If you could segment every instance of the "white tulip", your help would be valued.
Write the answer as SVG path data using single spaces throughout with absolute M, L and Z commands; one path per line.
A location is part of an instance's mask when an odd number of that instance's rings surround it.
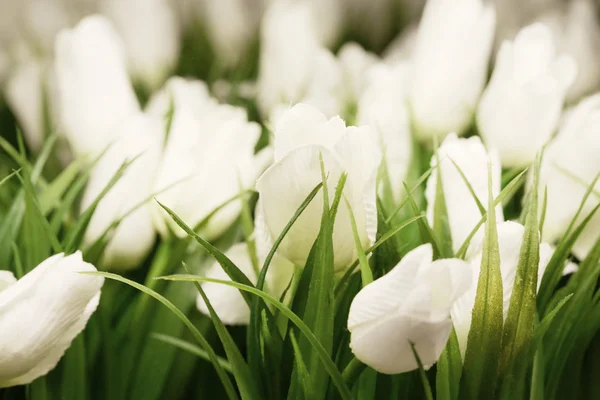
M 101 3 L 101 9 L 112 21 L 123 40 L 127 53 L 129 69 L 133 77 L 138 79 L 150 89 L 154 89 L 160 86 L 174 67 L 178 59 L 180 47 L 180 27 L 174 10 L 168 0 L 106 0 Z
M 218 61 L 226 67 L 236 67 L 247 56 L 251 46 L 257 39 L 260 21 L 266 6 L 266 0 L 204 0 L 201 4 L 203 15 L 203 20 L 207 35 L 212 43 L 211 47 L 218 57 Z
M 159 201 L 174 211 L 188 226 L 194 227 L 204 219 L 215 209 L 242 191 L 252 187 L 256 179 L 265 167 L 261 156 L 254 156 L 254 149 L 261 132 L 259 124 L 248 122 L 246 110 L 228 105 L 221 105 L 211 98 L 204 83 L 197 81 L 187 81 L 181 78 L 171 78 L 164 89 L 152 98 L 148 110 L 155 115 L 165 116 L 172 98 L 174 109 L 170 130 L 154 187 L 156 192 L 171 187 L 156 196 Z M 213 216 L 199 233 L 208 240 L 216 238 L 237 218 L 241 209 L 241 199 L 230 203 Z M 155 226 L 163 236 L 168 235 L 170 229 L 180 236 L 186 236 L 185 232 L 157 205 L 154 210 Z
M 367 84 L 367 76 L 366 71 L 378 61 L 377 56 L 367 51 L 358 44 L 353 42 L 348 42 L 342 46 L 338 54 L 338 58 L 342 72 L 344 97 L 347 103 L 351 104 L 355 104 L 358 100 L 363 92 Z
M 431 225 L 433 221 L 437 182 L 437 174 L 441 172 L 443 191 L 447 209 L 453 249 L 456 253 L 480 220 L 481 214 L 476 202 L 454 162 L 458 166 L 465 176 L 483 207 L 487 209 L 488 203 L 488 163 L 491 162 L 492 172 L 492 192 L 495 198 L 499 195 L 501 187 L 501 167 L 496 153 L 492 152 L 488 153 L 478 137 L 473 137 L 466 139 L 459 139 L 452 133 L 444 141 L 438 150 L 440 166 L 434 169 L 426 184 L 427 217 Z M 496 221 L 503 221 L 503 211 L 500 203 L 496 208 Z M 482 225 L 473 238 L 471 244 L 478 242 L 484 231 Z M 437 165 L 437 160 L 435 154 L 431 160 L 431 166 Z
M 250 309 L 238 289 L 221 284 L 206 282 L 201 285 L 212 306 L 223 323 L 230 325 L 248 325 L 250 318 Z M 276 254 L 272 260 L 267 273 L 264 290 L 275 298 L 280 298 L 289 284 L 293 276 L 294 266 L 284 258 Z M 240 243 L 231 247 L 225 254 L 249 279 L 255 285 L 258 278 L 257 270 L 255 270 L 249 255 L 247 243 Z M 205 274 L 207 278 L 231 281 L 231 279 L 218 263 L 214 262 Z M 204 315 L 210 315 L 207 306 L 202 297 L 198 294 L 197 301 L 197 307 Z M 267 252 L 259 250 L 259 268 L 263 265 Z
M 139 111 L 139 105 L 127 74 L 125 53 L 117 33 L 106 18 L 98 16 L 84 18 L 74 29 L 61 31 L 56 40 L 55 69 L 56 73 L 61 132 L 65 134 L 70 143 L 72 149 L 76 155 L 98 155 L 114 139 L 112 135 L 123 120 Z
M 160 159 L 164 135 L 164 121 L 159 118 L 138 113 L 127 119 L 118 127 L 115 136 L 119 138 L 113 143 L 92 170 L 89 181 L 83 196 L 81 207 L 83 213 L 104 189 L 115 173 L 124 162 L 134 160 L 119 180 L 99 203 L 93 215 L 84 237 L 84 245 L 91 245 L 102 236 L 112 223 L 124 217 L 113 234 L 103 254 L 102 265 L 117 270 L 124 270 L 136 268 L 152 248 L 155 238 L 155 232 L 153 228 L 150 204 L 146 203 L 126 216 L 136 206 L 151 198 L 155 176 Z
M 556 55 L 551 31 L 545 25 L 535 24 L 523 29 L 511 43 L 507 41 L 502 44 L 489 85 L 483 94 L 477 113 L 477 122 L 479 130 L 487 146 L 498 151 L 504 167 L 524 167 L 533 162 L 537 153 L 553 134 L 561 113 L 565 96 L 576 75 L 576 66 L 574 60 L 569 55 Z
M 83 261 L 81 252 L 67 256 L 59 254 L 47 259 L 18 281 L 9 278 L 7 274 L 0 276 L 0 388 L 26 384 L 46 374 L 54 368 L 74 340 L 84 329 L 88 320 L 98 306 L 103 278 L 88 276 L 78 273 L 96 271 L 94 266 Z
M 552 30 L 558 49 L 570 55 L 575 59 L 577 66 L 577 75 L 574 83 L 570 87 L 567 93 L 566 100 L 570 103 L 600 88 L 600 55 L 597 51 L 600 46 L 600 26 L 596 17 L 598 13 L 597 7 L 592 0 L 574 0 L 561 7 L 556 7 L 541 17 L 540 21 L 548 25 Z
M 471 284 L 471 269 L 468 263 L 458 259 L 444 259 L 432 261 L 432 248 L 430 244 L 425 244 L 411 251 L 387 274 L 364 287 L 355 297 L 350 307 L 348 322 L 348 329 L 351 333 L 350 346 L 352 351 L 359 360 L 381 373 L 396 374 L 407 372 L 419 368 L 411 347 L 412 343 L 423 364 L 429 366 L 436 362 L 445 346 L 452 328 L 450 311 L 455 301 L 466 292 Z
M 434 137 L 442 138 L 450 132 L 463 133 L 471 123 L 479 97 L 484 86 L 492 44 L 495 25 L 495 13 L 493 7 L 485 4 L 480 0 L 431 0 L 427 2 L 419 28 L 413 56 L 413 72 L 411 77 L 410 102 L 416 133 L 421 140 L 429 140 Z
M 507 317 L 515 281 L 524 231 L 523 225 L 510 221 L 498 223 L 497 227 L 503 294 L 503 318 Z M 452 308 L 452 318 L 457 335 L 460 350 L 464 360 L 472 316 L 472 311 L 475 304 L 477 285 L 481 269 L 483 242 L 483 238 L 477 246 L 475 254 L 470 259 L 473 283 L 467 292 L 459 298 Z M 548 243 L 541 243 L 539 248 L 538 281 L 538 289 L 545 270 L 554 250 Z
M 552 243 L 558 241 L 566 231 L 570 223 L 575 216 L 588 186 L 600 170 L 600 159 L 596 156 L 600 150 L 600 95 L 594 95 L 583 100 L 567 114 L 556 138 L 549 144 L 544 152 L 540 174 L 540 190 L 542 194 L 545 187 L 548 192 L 546 214 L 543 232 L 543 240 Z M 592 248 L 600 233 L 600 214 L 596 213 L 573 247 L 573 252 L 579 259 L 583 259 Z M 598 203 L 598 199 L 593 193 L 586 202 L 576 223 L 580 223 Z M 595 187 L 596 191 L 600 190 L 600 182 Z
M 418 31 L 418 25 L 414 24 L 405 28 L 385 49 L 383 56 L 385 62 L 392 65 L 410 62 L 415 48 Z
M 51 89 L 53 76 L 51 71 L 47 70 L 46 66 L 39 62 L 33 61 L 18 66 L 10 76 L 5 89 L 5 94 L 7 102 L 18 120 L 25 139 L 29 147 L 35 152 L 39 151 L 43 145 L 45 130 L 44 101 L 49 108 L 52 104 L 52 96 Z
M 313 107 L 303 104 L 298 104 L 286 112 L 279 118 L 275 131 L 274 152 L 275 164 L 265 171 L 255 185 L 261 198 L 258 213 L 262 213 L 270 239 L 275 240 L 309 193 L 321 180 L 320 156 L 323 161 L 328 184 L 329 201 L 333 201 L 336 186 L 341 175 L 344 171 L 348 174 L 343 193 L 352 207 L 362 245 L 365 249 L 374 243 L 377 226 L 376 203 L 376 177 L 381 158 L 373 133 L 369 127 L 346 127 L 344 122 L 338 116 L 327 120 L 325 116 Z M 296 265 L 304 266 L 310 250 L 319 232 L 323 205 L 323 192 L 319 192 L 295 223 L 279 247 L 279 253 Z M 335 221 L 333 235 L 334 263 L 336 272 L 344 271 L 356 258 L 357 254 L 347 205 L 342 200 Z
M 406 67 L 401 65 L 392 67 L 383 64 L 379 64 L 371 68 L 367 73 L 367 85 L 359 100 L 357 110 L 357 121 L 359 125 L 369 125 L 377 135 L 384 162 L 387 170 L 387 177 L 389 181 L 379 187 L 380 197 L 385 198 L 384 191 L 385 185 L 389 185 L 394 203 L 399 203 L 403 197 L 404 191 L 403 183 L 406 179 L 407 172 L 412 156 L 412 138 L 410 128 L 410 119 L 405 96 L 405 87 Z
M 320 108 L 325 107 L 327 115 L 339 114 L 341 93 L 341 72 L 336 60 L 331 53 L 319 44 L 312 16 L 311 5 L 307 2 L 287 0 L 273 2 L 265 14 L 261 27 L 261 47 L 258 83 L 258 104 L 264 116 L 271 118 L 279 106 L 307 102 Z

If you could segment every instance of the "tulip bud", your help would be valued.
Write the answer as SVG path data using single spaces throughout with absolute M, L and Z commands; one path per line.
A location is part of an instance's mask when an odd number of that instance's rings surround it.
M 460 249 L 464 242 L 481 219 L 481 213 L 475 200 L 468 186 L 454 163 L 458 166 L 468 181 L 481 204 L 486 208 L 488 204 L 488 163 L 491 162 L 492 174 L 492 192 L 495 197 L 499 195 L 501 187 L 501 167 L 496 153 L 492 152 L 488 153 L 478 137 L 472 137 L 468 139 L 460 139 L 451 133 L 437 150 L 438 156 L 434 155 L 431 160 L 431 166 L 437 165 L 437 160 L 439 156 L 440 164 L 432 173 L 427 182 L 426 188 L 427 210 L 427 217 L 430 223 L 433 224 L 434 211 L 438 173 L 441 173 L 441 178 L 452 240 L 452 247 L 455 253 Z M 496 207 L 496 221 L 503 221 L 503 207 L 499 203 Z M 471 244 L 478 242 L 483 235 L 483 225 L 473 237 Z
M 517 222 L 507 221 L 497 224 L 498 240 L 503 293 L 503 315 L 505 320 L 507 316 L 514 285 L 517 270 L 525 227 Z M 471 324 L 472 312 L 475 302 L 483 252 L 483 237 L 476 245 L 474 255 L 469 258 L 472 274 L 472 284 L 465 294 L 458 299 L 451 310 L 452 318 L 459 342 L 459 346 L 463 359 L 466 351 L 468 336 Z M 548 243 L 541 243 L 539 250 L 539 259 L 537 279 L 538 289 L 548 263 L 554 250 Z
M 225 67 L 236 67 L 244 60 L 253 44 L 257 39 L 260 21 L 266 4 L 266 0 L 225 0 L 213 1 L 202 1 L 203 20 L 207 35 L 212 43 L 211 47 L 216 54 L 220 63 Z
M 376 200 L 376 177 L 381 158 L 371 129 L 367 127 L 346 127 L 344 122 L 338 116 L 329 120 L 315 108 L 304 104 L 298 104 L 283 114 L 278 121 L 275 131 L 274 153 L 275 163 L 257 180 L 256 187 L 260 196 L 260 210 L 271 241 L 276 239 L 309 193 L 322 181 L 321 164 L 322 159 L 328 180 L 329 200 L 333 201 L 336 186 L 342 173 L 348 174 L 343 194 L 350 204 L 356 221 L 359 237 L 364 249 L 373 244 L 377 227 Z M 296 221 L 279 246 L 279 254 L 298 266 L 304 266 L 309 253 L 320 229 L 323 199 L 321 191 Z M 336 216 L 333 233 L 334 265 L 336 272 L 344 271 L 357 257 L 348 206 L 342 201 Z
M 543 240 L 552 243 L 560 239 L 567 229 L 575 216 L 588 187 L 592 182 L 600 169 L 600 160 L 597 155 L 600 150 L 600 95 L 594 95 L 583 100 L 574 108 L 566 114 L 557 136 L 545 149 L 540 172 L 540 183 L 539 188 L 547 188 L 547 199 L 546 214 L 543 232 Z M 583 231 L 574 245 L 572 251 L 580 259 L 585 258 L 595 243 L 600 233 L 600 214 L 596 213 Z M 598 199 L 592 194 L 588 199 L 582 209 L 575 226 L 580 223 L 594 208 L 598 203 Z M 595 187 L 595 191 L 600 190 L 600 182 Z
M 487 67 L 492 46 L 495 23 L 495 13 L 493 7 L 485 4 L 480 0 L 430 0 L 426 4 L 418 32 L 413 59 L 413 70 L 411 78 L 410 103 L 416 133 L 420 139 L 429 141 L 434 137 L 442 138 L 450 132 L 463 133 L 470 124 L 487 75 Z
M 540 20 L 552 30 L 558 49 L 573 57 L 577 65 L 577 75 L 574 82 L 569 88 L 566 97 L 568 103 L 578 100 L 584 95 L 590 94 L 600 87 L 600 55 L 597 50 L 600 46 L 600 26 L 597 19 L 598 9 L 592 0 L 575 0 L 569 2 L 562 7 L 557 7 L 544 15 Z
M 103 278 L 83 275 L 78 272 L 97 271 L 94 266 L 83 261 L 81 252 L 67 256 L 59 254 L 47 259 L 18 281 L 0 276 L 0 388 L 27 384 L 51 371 L 57 364 L 74 339 L 84 330 L 88 320 L 98 306 Z
M 228 105 L 221 105 L 209 97 L 205 84 L 198 81 L 187 81 L 181 78 L 171 78 L 163 91 L 159 92 L 150 102 L 149 112 L 163 117 L 169 110 L 169 104 L 173 103 L 173 112 L 170 130 L 154 187 L 156 192 L 163 191 L 156 196 L 159 201 L 174 211 L 187 225 L 194 227 L 206 218 L 218 207 L 244 190 L 252 187 L 257 177 L 264 170 L 263 161 L 253 153 L 260 134 L 260 126 L 247 120 L 246 110 Z M 209 219 L 207 223 L 200 231 L 201 235 L 208 240 L 218 237 L 237 217 L 241 209 L 241 199 L 229 203 Z M 169 229 L 179 236 L 186 236 L 185 232 L 157 205 L 154 210 L 155 226 L 163 236 L 169 235 Z
M 49 107 L 53 104 L 52 99 L 56 95 L 53 93 L 54 75 L 42 64 L 35 61 L 31 61 L 16 68 L 10 76 L 5 89 L 6 99 L 11 109 L 17 118 L 27 144 L 35 153 L 40 150 L 43 144 L 46 127 L 44 123 L 49 122 L 45 119 L 51 115 L 45 115 L 45 106 Z
M 398 204 L 402 199 L 404 192 L 403 183 L 406 179 L 407 172 L 412 156 L 412 138 L 410 130 L 410 116 L 406 105 L 405 86 L 406 69 L 403 65 L 390 67 L 380 64 L 373 67 L 368 71 L 366 88 L 360 97 L 358 104 L 358 110 L 357 121 L 359 125 L 369 125 L 377 135 L 386 168 L 387 176 L 383 176 L 383 183 L 379 189 L 379 194 L 382 199 L 386 198 L 386 185 L 388 186 L 394 203 Z
M 102 152 L 113 139 L 118 125 L 129 116 L 139 111 L 139 105 L 127 74 L 125 56 L 120 39 L 108 20 L 100 16 L 92 16 L 84 19 L 73 29 L 63 31 L 57 36 L 55 48 L 56 52 L 55 67 L 57 81 L 58 103 L 60 118 L 60 128 L 67 138 L 75 155 L 89 155 L 94 156 Z
M 364 287 L 355 297 L 351 304 L 348 319 L 348 329 L 351 333 L 350 344 L 352 351 L 359 360 L 381 373 L 396 374 L 407 372 L 419 368 L 411 347 L 412 343 L 423 365 L 430 366 L 436 362 L 445 346 L 452 328 L 450 311 L 455 301 L 467 291 L 471 283 L 471 269 L 468 263 L 458 259 L 445 259 L 432 261 L 432 248 L 430 244 L 425 244 L 411 251 L 387 274 Z
M 104 252 L 102 262 L 105 267 L 117 270 L 125 270 L 137 267 L 154 245 L 155 233 L 152 223 L 150 205 L 143 201 L 151 201 L 154 180 L 160 159 L 164 136 L 163 121 L 159 118 L 138 113 L 127 119 L 119 126 L 115 135 L 118 139 L 113 143 L 92 170 L 89 181 L 83 196 L 81 207 L 82 212 L 86 210 L 103 190 L 124 162 L 134 160 L 124 174 L 98 204 L 84 236 L 84 245 L 91 245 L 103 235 L 112 223 L 124 217 L 114 232 Z M 134 212 L 130 211 L 139 206 Z
M 155 89 L 161 85 L 170 72 L 175 66 L 179 55 L 180 45 L 180 29 L 178 20 L 172 6 L 168 0 L 107 0 L 101 3 L 103 12 L 112 20 L 123 41 L 127 54 L 129 69 L 133 77 L 139 80 L 149 89 Z
M 300 102 L 307 102 L 324 109 L 327 115 L 335 115 L 340 111 L 341 73 L 334 56 L 319 44 L 316 34 L 309 3 L 284 0 L 273 2 L 265 14 L 261 27 L 261 46 L 257 101 L 263 115 L 270 117 L 280 105 L 286 106 Z
M 206 282 L 201 285 L 212 306 L 221 320 L 228 325 L 247 325 L 250 320 L 250 309 L 238 289 L 221 284 Z M 272 260 L 267 273 L 264 290 L 275 298 L 280 298 L 293 277 L 294 267 L 289 261 L 276 254 Z M 225 254 L 249 279 L 255 285 L 258 277 L 249 255 L 247 243 L 239 243 L 231 247 Z M 207 278 L 230 281 L 231 279 L 218 263 L 214 262 L 208 269 L 205 275 Z M 206 304 L 200 294 L 197 298 L 197 307 L 204 315 L 210 315 Z M 268 249 L 259 253 L 259 266 L 263 265 Z
M 498 54 L 495 68 L 489 84 L 482 97 L 477 114 L 477 122 L 479 130 L 487 146 L 498 151 L 503 167 L 525 167 L 531 163 L 540 149 L 552 137 L 561 113 L 565 96 L 576 75 L 576 64 L 570 56 L 564 55 L 557 56 L 550 31 L 545 25 L 535 24 L 521 30 L 513 42 L 504 42 Z

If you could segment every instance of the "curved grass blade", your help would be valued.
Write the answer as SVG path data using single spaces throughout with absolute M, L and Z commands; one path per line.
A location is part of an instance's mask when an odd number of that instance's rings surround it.
M 408 192 L 412 195 L 415 190 L 422 184 L 424 183 L 431 174 L 437 167 L 437 163 L 436 165 L 431 167 L 424 173 L 419 177 L 413 186 Z M 406 204 L 409 198 L 404 198 L 401 202 L 386 220 L 386 223 L 390 223 L 396 216 Z M 407 188 L 406 182 L 404 184 L 405 188 Z
M 462 373 L 462 361 L 456 332 L 453 327 L 447 343 L 437 363 L 436 384 L 436 399 L 441 400 L 454 400 L 458 399 L 460 381 Z
M 415 344 L 411 342 L 410 344 L 412 352 L 418 365 L 418 369 L 420 378 L 422 383 L 426 400 L 433 400 L 433 397 L 431 387 L 420 358 L 415 348 Z
M 176 337 L 168 335 L 157 333 L 152 333 L 150 337 L 157 340 L 170 345 L 194 355 L 206 361 L 211 362 L 209 354 L 205 350 L 198 346 L 186 341 Z M 232 368 L 229 362 L 224 358 L 217 356 L 218 362 L 225 371 L 232 373 Z
M 187 275 L 173 275 L 157 278 L 162 279 L 175 281 L 202 282 L 211 282 L 231 286 L 249 293 L 258 296 L 278 309 L 300 330 L 310 343 L 315 350 L 319 358 L 325 367 L 333 382 L 338 389 L 343 400 L 351 400 L 352 396 L 342 376 L 325 349 L 307 325 L 290 309 L 278 300 L 268 294 L 253 287 L 235 282 L 200 277 Z
M 157 200 L 156 201 L 182 229 L 216 259 L 223 269 L 233 281 L 239 282 L 249 286 L 254 286 L 244 273 L 224 254 L 214 246 L 202 238 L 197 234 L 179 217 L 169 208 Z M 244 299 L 249 306 L 251 306 L 251 297 L 246 293 L 241 292 Z
M 353 235 L 355 243 L 356 250 L 358 254 L 358 258 L 359 262 L 362 280 L 362 285 L 363 287 L 367 285 L 373 281 L 373 275 L 365 253 L 362 246 L 358 232 L 354 215 L 353 211 L 350 204 L 348 200 L 344 197 L 349 214 L 352 227 Z
M 152 297 L 160 302 L 165 306 L 183 322 L 203 349 L 207 352 L 208 356 L 216 371 L 230 399 L 239 399 L 237 393 L 229 377 L 220 364 L 217 355 L 206 339 L 183 313 L 167 299 L 158 293 L 136 282 L 112 273 L 104 272 L 85 272 L 86 275 L 99 276 L 109 279 L 115 280 L 126 284 Z

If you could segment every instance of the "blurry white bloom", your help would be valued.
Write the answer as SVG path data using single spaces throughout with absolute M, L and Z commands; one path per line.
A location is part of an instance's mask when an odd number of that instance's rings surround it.
M 180 28 L 174 11 L 168 0 L 105 0 L 101 3 L 101 9 L 113 22 L 123 41 L 127 54 L 129 69 L 133 77 L 140 80 L 150 89 L 154 89 L 161 85 L 175 65 L 179 55 L 180 39 Z
M 152 223 L 150 204 L 144 204 L 125 217 L 132 209 L 151 197 L 153 188 L 153 184 L 160 158 L 164 136 L 164 122 L 159 118 L 138 113 L 120 123 L 114 134 L 116 140 L 93 168 L 81 204 L 82 212 L 87 209 L 104 189 L 115 173 L 124 162 L 135 159 L 118 181 L 100 202 L 93 215 L 84 237 L 84 245 L 91 245 L 102 236 L 112 223 L 124 217 L 113 234 L 103 254 L 102 264 L 106 267 L 117 270 L 124 270 L 138 267 L 153 245 L 155 237 L 155 233 Z
M 26 384 L 46 374 L 54 368 L 77 335 L 81 333 L 98 305 L 104 278 L 88 276 L 78 273 L 96 271 L 94 266 L 83 261 L 81 252 L 68 256 L 59 254 L 47 259 L 18 281 L 9 278 L 7 274 L 0 278 L 0 388 Z
M 117 127 L 125 118 L 139 111 L 139 105 L 127 74 L 125 54 L 118 36 L 111 24 L 106 18 L 98 16 L 84 18 L 73 30 L 65 30 L 59 33 L 56 42 L 55 69 L 56 73 L 61 132 L 65 134 L 73 150 L 76 155 L 98 155 L 112 141 Z
M 367 85 L 367 80 L 366 71 L 379 60 L 376 55 L 367 51 L 358 44 L 353 42 L 348 42 L 342 46 L 338 54 L 338 58 L 342 73 L 343 84 L 342 85 L 344 99 L 348 104 L 356 103 Z
M 376 134 L 386 168 L 388 181 L 379 187 L 380 197 L 385 198 L 383 192 L 385 185 L 389 185 L 394 202 L 399 203 L 404 193 L 403 183 L 405 179 L 412 156 L 412 138 L 410 130 L 410 116 L 406 105 L 405 86 L 406 69 L 403 65 L 391 67 L 382 64 L 371 67 L 367 74 L 367 85 L 358 103 L 357 114 L 357 124 L 370 126 Z
M 430 244 L 425 244 L 409 252 L 389 273 L 364 287 L 355 297 L 350 308 L 348 320 L 348 329 L 351 333 L 350 347 L 358 359 L 381 373 L 392 374 L 404 373 L 419 368 L 410 346 L 412 342 L 423 364 L 428 367 L 436 362 L 445 346 L 452 328 L 450 311 L 455 301 L 467 291 L 471 283 L 471 269 L 468 263 L 458 259 L 443 259 L 432 262 L 432 248 Z
M 427 211 L 427 217 L 430 223 L 433 224 L 433 217 L 437 183 L 437 174 L 441 173 L 443 190 L 448 214 L 449 225 L 452 237 L 452 249 L 457 252 L 482 217 L 476 202 L 469 189 L 454 163 L 459 166 L 484 208 L 488 207 L 488 162 L 491 162 L 492 172 L 492 193 L 496 198 L 501 190 L 501 167 L 496 153 L 492 152 L 488 153 L 478 137 L 473 137 L 466 139 L 459 139 L 452 133 L 444 141 L 438 150 L 440 166 L 434 170 L 428 179 L 426 187 Z M 473 238 L 470 244 L 477 243 L 484 233 L 482 225 Z M 500 203 L 496 208 L 496 221 L 503 221 L 503 211 Z M 437 165 L 437 160 L 434 154 L 431 160 L 431 166 Z
M 477 113 L 477 122 L 479 130 L 487 146 L 498 151 L 503 167 L 511 168 L 528 166 L 535 158 L 536 154 L 551 137 L 556 127 L 561 113 L 566 92 L 575 79 L 577 68 L 573 59 L 567 55 L 557 55 L 549 28 L 541 24 L 535 24 L 521 30 L 513 42 L 506 41 L 502 44 L 490 82 L 483 94 Z
M 415 48 L 418 31 L 418 26 L 414 24 L 405 28 L 385 49 L 383 56 L 385 62 L 392 65 L 405 62 L 410 62 Z
M 503 315 L 505 320 L 508 312 L 516 275 L 524 231 L 523 225 L 510 221 L 498 223 L 497 227 L 503 294 Z M 469 289 L 454 305 L 452 309 L 452 318 L 459 342 L 459 347 L 464 360 L 466 350 L 468 335 L 471 326 L 472 312 L 475 303 L 478 281 L 481 269 L 483 242 L 483 237 L 477 246 L 476 253 L 470 259 L 472 275 L 472 284 Z M 546 243 L 541 243 L 539 251 L 540 258 L 538 268 L 538 289 L 547 265 L 553 253 L 551 246 Z
M 171 187 L 155 197 L 173 211 L 193 228 L 219 206 L 242 191 L 252 187 L 257 177 L 264 168 L 264 161 L 253 153 L 261 131 L 259 124 L 248 122 L 246 111 L 241 108 L 219 104 L 209 96 L 206 86 L 203 82 L 174 77 L 170 79 L 163 90 L 151 99 L 148 109 L 150 113 L 163 117 L 169 112 L 171 101 L 174 106 L 170 130 L 154 187 L 156 192 Z M 241 199 L 230 203 L 213 216 L 199 233 L 208 240 L 218 237 L 237 217 L 241 209 Z M 186 236 L 185 232 L 157 205 L 154 209 L 155 226 L 163 236 L 169 234 L 169 226 L 178 236 Z
M 221 284 L 206 282 L 201 285 L 220 319 L 227 325 L 245 325 L 249 323 L 250 315 L 250 309 L 238 289 Z M 267 273 L 264 290 L 274 297 L 279 299 L 287 287 L 293 277 L 294 267 L 289 261 L 276 254 L 272 260 Z M 225 254 L 249 279 L 255 285 L 258 277 L 249 255 L 247 243 L 239 243 L 231 247 Z M 207 278 L 231 281 L 229 277 L 216 260 L 208 269 L 205 275 Z M 197 307 L 203 314 L 210 315 L 207 306 L 202 297 L 198 294 L 197 301 Z M 261 268 L 269 249 L 258 249 L 259 268 Z
M 345 171 L 348 175 L 343 194 L 351 205 L 363 247 L 367 248 L 374 242 L 377 225 L 376 202 L 376 177 L 381 157 L 375 142 L 374 134 L 369 127 L 346 127 L 344 122 L 338 116 L 327 120 L 325 116 L 313 107 L 300 103 L 281 116 L 275 129 L 274 155 L 276 163 L 265 171 L 256 184 L 260 197 L 261 206 L 257 212 L 261 213 L 271 240 L 275 240 L 309 193 L 321 180 L 321 156 L 328 179 L 329 200 L 333 201 L 336 186 L 341 175 Z M 303 266 L 320 229 L 323 201 L 322 191 L 319 193 L 295 223 L 280 245 L 278 252 L 296 265 Z M 335 271 L 343 271 L 357 256 L 348 209 L 344 201 L 341 201 L 334 225 L 333 240 Z
M 494 9 L 480 0 L 429 0 L 426 5 L 419 28 L 413 59 L 413 73 L 411 77 L 410 102 L 416 133 L 420 139 L 429 141 L 434 135 L 441 139 L 450 132 L 463 133 L 470 124 L 480 95 L 485 83 L 495 24 L 495 16 Z
M 40 150 L 43 143 L 45 131 L 45 117 L 44 102 L 50 111 L 55 96 L 54 89 L 54 75 L 45 64 L 35 61 L 31 61 L 16 68 L 10 76 L 5 89 L 5 97 L 11 109 L 16 116 L 26 141 L 29 148 L 36 152 Z M 46 116 L 50 118 L 51 114 Z
M 330 48 L 336 44 L 339 39 L 343 29 L 344 19 L 345 14 L 344 3 L 347 0 L 307 0 L 311 5 L 312 17 L 317 37 L 320 43 L 324 46 Z
M 497 17 L 495 46 L 497 50 L 505 40 L 513 40 L 519 31 L 524 27 L 536 21 L 540 16 L 549 11 L 560 6 L 565 1 L 561 0 L 492 0 L 493 4 L 495 8 Z
M 325 113 L 331 116 L 339 113 L 340 93 L 336 93 L 341 82 L 341 72 L 333 55 L 319 44 L 316 34 L 309 2 L 281 0 L 273 2 L 266 12 L 261 25 L 261 47 L 258 86 L 258 104 L 263 114 L 269 118 L 280 104 L 285 106 L 301 102 L 307 102 L 321 108 L 326 107 Z
M 247 56 L 251 46 L 257 39 L 260 21 L 267 2 L 266 0 L 203 0 L 201 4 L 203 15 L 203 22 L 212 45 L 211 47 L 216 54 L 219 61 L 226 67 L 235 67 Z
M 548 25 L 552 30 L 558 49 L 570 55 L 575 59 L 577 66 L 577 77 L 567 93 L 567 101 L 572 102 L 600 88 L 600 54 L 598 50 L 600 46 L 600 26 L 597 19 L 598 10 L 595 4 L 590 0 L 573 0 L 561 7 L 556 7 L 551 11 L 541 17 L 540 21 Z
M 597 155 L 600 151 L 600 95 L 594 95 L 583 100 L 566 115 L 558 134 L 545 150 L 540 173 L 540 189 L 542 193 L 546 186 L 548 191 L 546 215 L 543 232 L 543 240 L 552 243 L 560 239 L 565 232 L 575 215 L 588 186 L 600 170 L 600 159 Z M 579 259 L 583 259 L 591 249 L 600 234 L 600 214 L 596 213 L 573 247 L 573 252 Z M 592 193 L 584 206 L 576 224 L 580 223 L 598 203 L 598 197 Z M 600 190 L 600 182 L 595 187 L 596 191 Z

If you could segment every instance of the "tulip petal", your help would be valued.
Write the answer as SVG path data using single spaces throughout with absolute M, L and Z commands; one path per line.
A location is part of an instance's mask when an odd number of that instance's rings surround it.
M 97 271 L 91 264 L 83 262 L 81 252 L 66 257 L 61 254 L 49 258 L 21 279 L 0 293 L 0 387 L 4 387 L 26 384 L 47 373 L 54 368 L 72 341 L 84 328 L 89 318 L 98 305 L 103 278 L 83 275 L 77 272 Z
M 335 188 L 343 169 L 337 156 L 324 147 L 314 145 L 300 147 L 290 152 L 279 161 L 265 171 L 255 184 L 260 196 L 264 218 L 272 240 L 278 237 L 286 225 L 309 193 L 322 181 L 321 174 L 320 157 L 322 157 L 328 179 L 329 199 L 333 199 Z M 322 190 L 315 197 L 294 224 L 279 246 L 278 252 L 296 265 L 303 266 L 320 229 L 321 218 L 323 206 Z M 342 262 L 351 263 L 345 258 Z M 336 266 L 340 260 L 335 260 Z
M 0 292 L 1 292 L 16 282 L 16 279 L 14 275 L 11 271 L 6 271 L 2 270 L 4 271 L 0 271 Z

